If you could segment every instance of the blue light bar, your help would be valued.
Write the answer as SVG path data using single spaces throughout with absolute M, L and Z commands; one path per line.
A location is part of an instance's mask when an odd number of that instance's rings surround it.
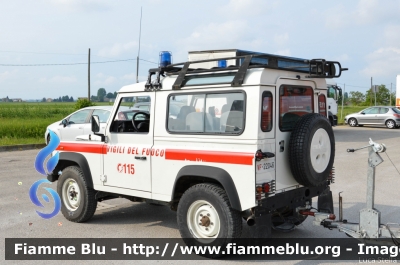
M 172 64 L 172 53 L 168 51 L 161 51 L 159 55 L 159 67 L 165 67 L 171 64 Z

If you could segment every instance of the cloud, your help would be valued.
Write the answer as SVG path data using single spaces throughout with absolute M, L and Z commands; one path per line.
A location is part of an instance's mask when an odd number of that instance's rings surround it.
M 46 78 L 44 77 L 39 79 L 39 82 L 44 83 L 72 83 L 77 82 L 77 78 L 74 76 L 62 76 L 58 75 L 51 78 Z
M 120 79 L 127 80 L 136 80 L 136 73 L 129 73 L 131 74 L 127 74 L 121 77 L 123 78 Z
M 400 47 L 383 47 L 385 48 L 380 48 L 371 53 L 366 56 L 366 60 L 368 61 L 368 65 L 360 72 L 364 75 L 370 77 L 370 76 L 374 77 L 379 76 L 383 77 L 384 76 L 394 76 L 400 73 L 400 64 L 398 63 L 400 60 Z
M 138 47 L 138 42 L 136 41 L 130 41 L 132 42 L 122 43 L 116 43 L 111 47 L 104 48 L 100 50 L 98 54 L 99 56 L 108 57 L 115 57 L 128 52 L 133 53 Z
M 400 10 L 400 1 L 389 1 L 367 0 L 360 0 L 356 10 L 354 16 L 357 22 L 361 24 L 375 24 L 381 22 L 386 22 L 392 20 L 396 21 L 398 18 L 398 14 Z
M 242 16 L 245 14 L 250 14 L 253 16 L 264 14 L 269 11 L 277 7 L 280 1 L 251 0 L 230 0 L 228 4 L 223 6 L 219 9 L 219 13 L 229 17 L 237 17 L 238 15 Z
M 50 0 L 51 3 L 56 6 L 63 10 L 70 11 L 75 12 L 73 11 L 90 12 L 101 12 L 106 11 L 112 9 L 107 1 L 101 0 Z
M 287 44 L 289 40 L 289 34 L 287 33 L 283 33 L 285 34 L 276 35 L 274 36 L 274 40 L 275 44 L 280 46 L 283 45 Z
M 116 79 L 114 76 L 112 76 L 106 75 L 102 73 L 99 73 L 95 75 L 94 85 L 102 87 L 115 83 Z
M 287 56 L 291 56 L 291 53 L 290 49 L 282 49 L 284 50 L 279 50 L 275 52 L 273 53 L 277 55 Z
M 17 72 L 15 69 L 14 71 L 10 71 L 0 72 L 0 80 L 1 82 L 9 79 L 15 78 L 17 74 Z
M 228 49 L 253 49 L 257 50 L 265 46 L 267 43 L 263 35 L 258 34 L 255 32 L 255 28 L 248 24 L 247 20 L 230 20 L 222 23 L 210 23 L 199 26 L 191 32 L 189 36 L 178 40 L 178 44 L 182 52 L 178 52 L 176 57 L 181 58 L 187 58 L 187 51 L 205 50 Z

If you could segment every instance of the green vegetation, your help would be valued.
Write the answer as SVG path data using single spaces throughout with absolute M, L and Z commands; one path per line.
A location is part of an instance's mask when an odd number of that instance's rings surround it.
M 87 99 L 78 99 L 78 100 L 75 104 L 75 110 L 79 110 L 79 109 L 91 106 L 93 106 L 97 105 Z
M 75 103 L 70 102 L 60 103 L 16 103 L 0 103 L 0 146 L 7 145 L 44 143 L 44 136 L 47 126 L 62 119 L 75 111 Z M 108 105 L 113 103 L 99 103 L 103 105 Z

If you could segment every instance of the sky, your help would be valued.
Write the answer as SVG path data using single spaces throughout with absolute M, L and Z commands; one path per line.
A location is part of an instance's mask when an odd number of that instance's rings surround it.
M 320 58 L 339 61 L 343 67 L 350 68 L 336 81 L 346 92 L 355 91 L 364 92 L 370 88 L 372 76 L 374 85 L 386 85 L 389 89 L 392 82 L 394 92 L 396 87 L 396 77 L 400 72 L 400 0 L 351 0 L 328 1 L 310 0 L 297 1 L 289 0 L 275 1 L 271 0 L 177 1 L 148 0 L 144 1 L 112 0 L 18 0 L 8 1 L 2 0 L 0 11 L 0 97 L 29 99 L 54 98 L 67 95 L 75 98 L 87 96 L 88 76 L 87 64 L 89 47 L 91 51 L 91 95 L 96 95 L 99 88 L 105 88 L 107 92 L 117 91 L 123 86 L 136 82 L 136 60 L 139 48 L 140 15 L 142 6 L 142 22 L 140 48 L 139 81 L 145 81 L 149 68 L 157 67 L 159 51 L 172 51 L 174 63 L 187 61 L 188 50 L 240 49 L 309 59 Z M 41 64 L 58 64 L 47 66 L 38 66 Z M 16 65 L 38 65 L 34 66 L 20 66 Z M 106 61 L 127 60 L 116 62 Z

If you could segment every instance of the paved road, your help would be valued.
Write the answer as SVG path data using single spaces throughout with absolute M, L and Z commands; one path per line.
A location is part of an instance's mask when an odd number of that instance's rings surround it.
M 180 237 L 176 222 L 176 213 L 166 207 L 149 205 L 142 203 L 133 203 L 124 199 L 114 199 L 101 204 L 93 218 L 88 223 L 78 224 L 66 221 L 61 213 L 49 220 L 42 219 L 35 212 L 36 208 L 29 199 L 28 192 L 31 184 L 42 177 L 34 170 L 33 165 L 38 150 L 6 152 L 0 153 L 0 185 L 1 193 L 0 208 L 2 212 L 0 220 L 1 239 L 0 244 L 0 259 L 2 264 L 4 259 L 4 238 L 20 237 L 33 238 L 72 238 L 76 237 L 81 238 L 111 238 L 115 237 L 132 238 L 161 238 Z M 358 211 L 365 206 L 367 162 L 367 148 L 356 153 L 347 153 L 345 149 L 365 146 L 369 138 L 387 145 L 387 153 L 382 155 L 384 162 L 378 167 L 376 180 L 377 192 L 375 198 L 377 207 L 382 213 L 382 222 L 400 222 L 399 200 L 400 196 L 400 175 L 390 161 L 387 155 L 400 171 L 400 130 L 389 130 L 385 128 L 357 127 L 340 126 L 334 128 L 336 143 L 336 156 L 335 160 L 336 176 L 336 182 L 332 187 L 337 212 L 337 193 L 343 190 L 345 219 L 352 221 L 358 221 Z M 312 226 L 311 217 L 293 232 L 289 233 L 274 232 L 273 237 L 294 237 L 298 238 L 309 237 L 313 238 L 346 237 L 342 233 Z M 44 262 L 29 262 L 7 261 L 6 264 L 43 264 Z M 186 261 L 167 261 L 165 263 L 186 264 Z M 107 262 L 107 264 L 127 264 L 132 262 Z M 248 235 L 248 228 L 244 226 L 244 236 Z M 286 260 L 285 264 L 293 264 L 298 262 Z M 56 264 L 71 264 L 67 260 Z M 135 263 L 149 263 L 149 261 L 135 261 Z M 96 264 L 99 262 L 91 261 L 84 264 Z M 56 188 L 54 183 L 48 187 Z M 218 261 L 218 263 L 226 263 L 229 261 Z M 82 264 L 78 261 L 73 264 Z M 155 263 L 161 261 L 151 261 Z M 299 262 L 309 264 L 308 262 Z

